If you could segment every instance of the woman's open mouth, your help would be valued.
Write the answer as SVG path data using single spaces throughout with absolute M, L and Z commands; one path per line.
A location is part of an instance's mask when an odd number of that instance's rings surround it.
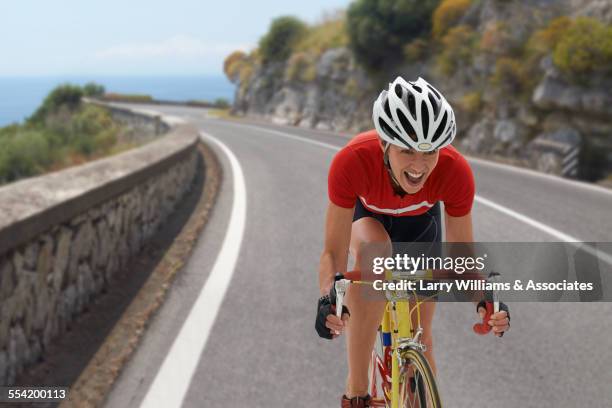
M 425 174 L 424 172 L 420 173 L 414 173 L 406 171 L 404 171 L 404 176 L 406 180 L 409 185 L 415 187 L 419 186 L 422 182 L 424 178 Z

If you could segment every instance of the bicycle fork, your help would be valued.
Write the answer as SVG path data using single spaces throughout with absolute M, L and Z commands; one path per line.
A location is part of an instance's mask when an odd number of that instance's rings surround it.
M 399 348 L 395 348 L 393 352 L 392 359 L 392 390 L 391 394 L 392 408 L 399 408 L 399 385 L 400 379 L 399 366 L 400 359 Z

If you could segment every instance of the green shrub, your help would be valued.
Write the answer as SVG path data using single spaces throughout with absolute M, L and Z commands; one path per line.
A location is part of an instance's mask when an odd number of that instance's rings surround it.
M 408 62 L 419 61 L 425 59 L 429 54 L 430 46 L 429 42 L 422 38 L 418 38 L 405 45 L 403 49 L 403 53 L 405 58 Z
M 346 82 L 344 86 L 344 90 L 343 90 L 346 95 L 352 97 L 356 97 L 360 96 L 363 90 L 361 89 L 360 89 L 359 85 L 355 79 L 351 77 Z
M 41 173 L 45 167 L 50 165 L 52 156 L 47 140 L 43 131 L 34 129 L 20 131 L 16 136 L 4 140 L 0 149 L 0 182 L 4 183 L 14 181 L 25 177 L 29 177 Z
M 482 96 L 481 92 L 477 91 L 471 92 L 466 94 L 461 98 L 460 105 L 462 109 L 471 114 L 479 112 L 483 105 Z
M 300 20 L 294 17 L 288 16 L 283 16 L 273 20 L 268 33 L 262 37 L 259 43 L 259 50 L 261 53 L 263 63 L 278 61 L 286 61 L 291 54 L 295 45 L 306 32 L 306 25 Z
M 520 44 L 517 40 L 512 37 L 509 26 L 504 22 L 496 22 L 487 27 L 482 34 L 479 45 L 480 51 L 493 55 L 497 57 L 502 56 L 517 56 L 522 52 L 523 44 Z
M 306 52 L 318 56 L 329 49 L 346 46 L 348 43 L 348 35 L 346 29 L 346 19 L 343 15 L 333 17 L 313 26 L 309 27 L 307 31 L 295 45 L 295 52 Z
M 603 72 L 607 73 L 612 72 L 612 26 L 606 26 L 596 19 L 585 17 L 581 17 L 576 19 L 572 25 L 562 34 L 553 52 L 553 62 L 565 73 L 571 76 L 574 75 L 578 77 L 577 79 L 585 79 L 590 74 L 597 72 Z
M 520 60 L 515 59 L 508 57 L 501 57 L 496 61 L 494 73 L 491 78 L 491 84 L 504 91 L 509 92 L 515 95 L 523 93 L 530 88 L 530 80 L 525 71 L 524 66 Z
M 77 109 L 79 107 L 81 98 L 83 95 L 83 90 L 80 86 L 68 84 L 63 84 L 52 90 L 45 99 L 42 104 L 28 120 L 29 123 L 41 123 L 47 115 L 57 111 L 60 107 L 64 107 L 72 111 Z
M 446 35 L 442 38 L 442 49 L 436 61 L 438 70 L 444 75 L 449 76 L 460 67 L 471 64 L 476 50 L 476 45 L 478 40 L 478 36 L 476 32 L 468 26 L 462 25 L 450 29 Z
M 89 82 L 83 86 L 83 94 L 86 96 L 92 97 L 96 97 L 104 95 L 105 91 L 105 90 L 104 86 L 97 84 L 94 82 Z
M 534 32 L 529 39 L 526 45 L 526 49 L 529 54 L 537 55 L 535 57 L 540 57 L 553 51 L 559 41 L 563 36 L 572 23 L 572 20 L 566 16 L 562 16 L 552 20 L 547 27 Z
M 294 81 L 309 82 L 315 79 L 316 75 L 316 58 L 311 54 L 303 52 L 293 53 L 288 61 L 285 70 L 285 79 L 289 81 Z
M 438 0 L 398 0 L 394 1 L 384 0 L 355 0 L 349 7 L 347 14 L 347 26 L 350 46 L 359 62 L 367 68 L 376 69 L 389 62 L 396 62 L 402 59 L 402 48 L 410 40 L 428 34 L 431 29 L 431 18 L 433 11 L 438 4 Z
M 87 104 L 80 105 L 64 95 L 71 95 L 75 93 L 65 92 L 67 88 L 62 88 L 60 92 L 52 91 L 38 111 L 39 118 L 30 121 L 24 125 L 13 125 L 0 129 L 0 183 L 12 182 L 21 178 L 33 176 L 48 170 L 82 162 L 88 157 L 96 157 L 107 154 L 117 148 L 118 136 L 121 129 L 113 120 L 109 112 L 98 106 Z
M 435 38 L 440 38 L 453 26 L 457 24 L 460 19 L 465 13 L 471 5 L 471 0 L 443 0 L 433 13 L 433 22 L 432 33 Z
M 218 108 L 219 109 L 226 109 L 230 107 L 230 104 L 228 100 L 224 98 L 217 98 L 213 103 L 214 107 Z
M 108 129 L 112 129 L 115 125 L 108 111 L 100 107 L 92 105 L 86 105 L 71 118 L 72 133 L 79 135 L 83 134 L 87 134 L 91 135 L 96 134 Z

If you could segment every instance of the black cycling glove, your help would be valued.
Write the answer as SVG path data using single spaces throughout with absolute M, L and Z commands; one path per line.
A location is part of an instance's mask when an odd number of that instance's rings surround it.
M 333 285 L 329 295 L 322 296 L 318 301 L 315 328 L 319 336 L 326 339 L 334 339 L 330 329 L 326 325 L 327 316 L 336 312 L 335 298 L 335 289 Z M 342 315 L 346 314 L 351 315 L 347 307 L 343 305 Z

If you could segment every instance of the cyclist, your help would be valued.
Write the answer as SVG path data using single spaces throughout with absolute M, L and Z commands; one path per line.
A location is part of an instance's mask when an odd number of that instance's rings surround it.
M 362 244 L 382 243 L 381 248 L 390 248 L 391 242 L 440 242 L 442 237 L 440 201 L 444 202 L 446 242 L 473 242 L 471 210 L 475 189 L 472 171 L 464 157 L 450 145 L 456 135 L 456 125 L 453 110 L 442 94 L 422 78 L 410 83 L 399 76 L 379 96 L 373 106 L 374 129 L 358 135 L 336 154 L 329 169 L 328 180 L 329 203 L 326 216 L 324 249 L 320 259 L 319 278 L 321 297 L 318 303 L 316 327 L 320 337 L 335 338 L 346 329 L 347 335 L 348 373 L 346 388 L 341 407 L 368 407 L 368 368 L 377 330 L 384 310 L 385 301 L 364 300 L 353 285 L 349 287 L 341 320 L 335 316 L 329 295 L 336 273 L 346 272 L 349 250 L 355 259 L 356 265 L 362 265 L 363 258 L 373 255 L 360 253 Z M 422 341 L 427 347 L 426 356 L 435 373 L 431 333 L 435 302 L 425 302 L 421 308 Z M 505 310 L 492 315 L 490 322 L 497 337 L 509 328 L 509 316 Z M 390 256 L 390 249 L 381 249 L 377 256 Z M 485 310 L 481 301 L 476 310 L 483 318 Z

